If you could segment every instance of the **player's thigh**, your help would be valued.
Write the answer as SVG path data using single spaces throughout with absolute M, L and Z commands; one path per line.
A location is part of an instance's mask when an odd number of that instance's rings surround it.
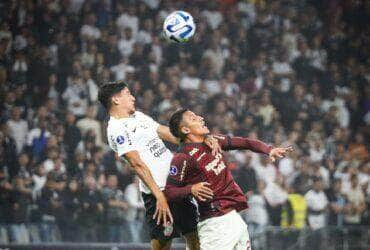
M 238 221 L 240 231 L 239 232 L 239 238 L 233 250 L 251 250 L 251 244 L 247 225 L 241 217 L 240 218 L 239 223 Z M 235 223 L 237 223 L 236 221 Z
M 198 231 L 200 243 L 200 249 L 205 250 L 212 250 L 216 249 L 229 250 L 233 250 L 239 238 L 239 234 L 236 234 L 235 227 L 231 213 L 225 215 L 208 219 L 199 223 L 198 226 Z
M 198 235 L 197 231 L 193 231 L 193 232 L 188 233 L 184 235 L 186 242 L 186 249 L 189 250 L 199 250 L 200 248 L 199 238 Z
M 151 242 L 151 249 L 154 250 L 170 250 L 171 248 L 171 246 L 172 240 L 164 240 L 152 239 Z
M 153 240 L 155 240 L 153 244 L 157 246 L 163 245 L 164 243 L 169 241 L 173 239 L 174 238 L 180 237 L 180 234 L 175 227 L 174 227 L 172 232 L 169 232 L 169 234 L 165 233 L 165 229 L 162 224 L 157 225 L 157 220 L 152 218 L 155 213 L 156 207 L 156 198 L 152 195 L 143 194 L 143 198 L 145 207 L 145 214 L 146 222 L 150 237 Z

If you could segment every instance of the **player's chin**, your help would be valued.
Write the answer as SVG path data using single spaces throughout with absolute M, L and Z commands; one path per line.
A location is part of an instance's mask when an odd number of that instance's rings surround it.
M 130 114 L 131 114 L 135 113 L 136 109 L 134 106 L 130 109 Z
M 210 130 L 206 127 L 204 126 L 202 129 L 202 134 L 205 134 L 203 135 L 208 134 L 210 133 Z

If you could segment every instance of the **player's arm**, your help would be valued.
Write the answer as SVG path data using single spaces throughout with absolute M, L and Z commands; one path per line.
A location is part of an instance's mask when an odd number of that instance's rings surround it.
M 164 191 L 165 195 L 169 201 L 180 201 L 184 198 L 190 195 L 195 196 L 193 197 L 201 201 L 205 201 L 213 198 L 213 191 L 208 187 L 210 184 L 206 182 L 200 182 L 196 184 L 190 184 L 186 186 L 181 187 L 168 182 L 167 181 L 166 187 Z
M 210 183 L 202 182 L 194 184 L 190 183 L 187 177 L 189 172 L 191 171 L 194 166 L 194 163 L 192 159 L 181 154 L 176 154 L 173 159 L 171 163 L 171 167 L 169 177 L 168 175 L 166 186 L 164 192 L 168 200 L 173 201 L 178 201 L 192 194 L 197 200 L 204 201 L 213 197 L 213 191 L 208 187 Z
M 163 140 L 171 143 L 176 144 L 178 145 L 180 142 L 180 140 L 171 134 L 169 127 L 163 125 L 159 125 L 157 129 L 158 136 Z
M 153 217 L 153 219 L 157 218 L 157 224 L 161 224 L 162 218 L 165 226 L 167 223 L 167 215 L 171 222 L 173 222 L 173 218 L 171 213 L 166 199 L 163 193 L 156 184 L 150 171 L 146 164 L 141 159 L 137 151 L 131 151 L 124 154 L 125 159 L 128 161 L 139 177 L 145 184 L 150 190 L 155 197 L 157 201 L 156 207 L 156 211 Z
M 215 136 L 219 141 L 223 150 L 232 150 L 239 149 L 250 150 L 257 153 L 260 153 L 269 155 L 271 160 L 274 161 L 279 158 L 280 158 L 284 157 L 287 153 L 292 151 L 293 149 L 291 146 L 287 147 L 277 147 L 275 148 L 259 140 L 256 140 L 243 137 L 218 136 Z

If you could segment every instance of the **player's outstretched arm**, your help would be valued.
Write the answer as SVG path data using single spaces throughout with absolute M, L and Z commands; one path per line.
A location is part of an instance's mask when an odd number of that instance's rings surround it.
M 160 224 L 163 219 L 163 224 L 167 226 L 167 216 L 171 222 L 173 222 L 173 218 L 171 213 L 165 196 L 159 188 L 155 182 L 152 176 L 150 171 L 146 165 L 141 159 L 137 151 L 130 151 L 124 155 L 139 177 L 151 191 L 154 196 L 156 197 L 157 201 L 156 207 L 156 211 L 152 219 L 157 219 L 157 224 Z
M 223 150 L 224 150 L 247 149 L 257 153 L 261 153 L 269 155 L 270 159 L 274 162 L 275 160 L 283 157 L 288 153 L 294 150 L 291 146 L 287 147 L 277 147 L 275 148 L 259 140 L 256 140 L 243 137 L 234 137 L 226 136 L 220 135 L 222 136 L 215 136 L 219 141 L 221 145 Z
M 280 147 L 272 148 L 269 154 L 269 156 L 272 162 L 275 162 L 277 159 L 285 157 L 287 153 L 294 151 L 292 146 L 287 146 L 289 147 Z
M 178 145 L 180 142 L 180 140 L 171 134 L 169 127 L 163 125 L 159 125 L 157 131 L 159 137 L 163 140 L 171 143 L 176 144 Z

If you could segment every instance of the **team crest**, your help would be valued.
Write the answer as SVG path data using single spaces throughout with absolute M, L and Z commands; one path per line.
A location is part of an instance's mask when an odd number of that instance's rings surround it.
M 176 175 L 178 171 L 176 166 L 171 166 L 170 169 L 169 174 L 172 175 Z
M 125 140 L 123 136 L 121 135 L 116 138 L 116 142 L 121 145 L 123 144 Z

